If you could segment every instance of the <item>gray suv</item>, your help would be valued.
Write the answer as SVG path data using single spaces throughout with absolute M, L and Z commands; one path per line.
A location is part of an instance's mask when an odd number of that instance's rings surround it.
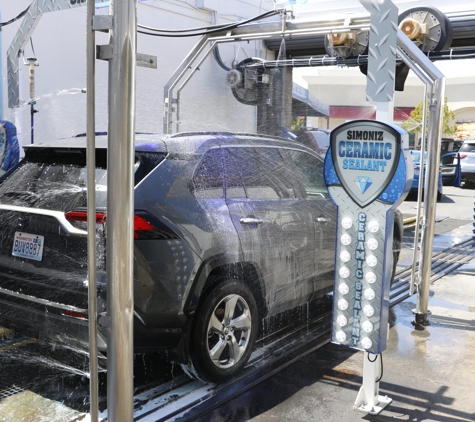
M 253 349 L 260 320 L 329 293 L 333 283 L 336 208 L 327 193 L 323 178 L 323 161 L 316 153 L 296 142 L 256 135 L 219 133 L 184 133 L 172 136 L 136 135 L 134 249 L 134 346 L 136 351 L 169 349 L 176 361 L 188 366 L 191 372 L 202 379 L 220 383 L 231 377 L 245 365 Z M 74 344 L 88 345 L 86 219 L 86 159 L 85 138 L 77 137 L 48 144 L 25 146 L 25 158 L 0 179 L 0 324 Z M 98 136 L 96 154 L 98 277 L 98 310 L 106 314 L 106 275 L 105 271 L 107 150 L 107 136 Z M 107 351 L 107 331 L 100 327 L 98 342 L 100 350 Z M 398 246 L 402 237 L 402 222 L 396 219 L 395 241 Z M 394 265 L 399 254 L 395 247 Z

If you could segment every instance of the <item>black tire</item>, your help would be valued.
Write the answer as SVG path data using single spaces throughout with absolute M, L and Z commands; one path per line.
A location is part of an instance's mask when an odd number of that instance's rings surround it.
M 248 286 L 241 280 L 231 279 L 212 286 L 206 290 L 195 316 L 190 343 L 190 360 L 188 368 L 192 375 L 204 381 L 219 383 L 224 382 L 236 375 L 246 364 L 254 348 L 258 325 L 258 311 L 255 299 Z

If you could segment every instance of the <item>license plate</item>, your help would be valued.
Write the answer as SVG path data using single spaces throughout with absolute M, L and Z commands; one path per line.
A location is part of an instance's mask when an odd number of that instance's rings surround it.
M 42 260 L 43 249 L 44 243 L 44 236 L 32 234 L 21 232 L 15 232 L 13 246 L 12 255 L 15 256 L 38 261 Z

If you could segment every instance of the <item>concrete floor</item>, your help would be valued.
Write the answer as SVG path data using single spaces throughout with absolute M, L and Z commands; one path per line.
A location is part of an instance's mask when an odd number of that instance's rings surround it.
M 396 420 L 421 422 L 426 421 L 450 422 L 455 421 L 475 421 L 475 260 L 431 284 L 429 305 L 431 325 L 423 330 L 415 330 L 412 324 L 416 297 L 411 297 L 390 310 L 390 322 L 391 326 L 387 348 L 383 355 L 383 375 L 380 385 L 380 395 L 392 398 L 393 402 L 376 417 L 352 409 L 362 383 L 363 353 L 332 344 L 326 346 L 296 363 L 217 410 L 213 414 L 202 417 L 201 422 L 248 421 L 260 422 L 287 421 L 328 421 L 349 422 L 361 420 L 391 421 Z M 472 225 L 468 224 L 445 234 L 443 240 L 471 236 Z

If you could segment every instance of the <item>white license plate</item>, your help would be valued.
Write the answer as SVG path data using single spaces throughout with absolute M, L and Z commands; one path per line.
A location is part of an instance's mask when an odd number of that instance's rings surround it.
M 44 236 L 32 234 L 21 232 L 15 232 L 13 246 L 12 255 L 15 256 L 34 260 L 41 261 L 43 252 L 44 240 Z

